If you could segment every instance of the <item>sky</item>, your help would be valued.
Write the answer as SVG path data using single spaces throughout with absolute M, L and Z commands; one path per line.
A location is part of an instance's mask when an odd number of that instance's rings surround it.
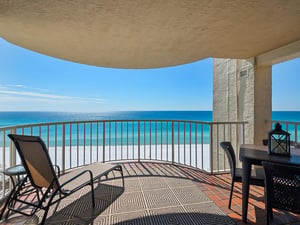
M 213 92 L 212 87 L 213 59 L 211 58 L 184 65 L 155 69 L 113 69 L 80 64 L 51 57 L 16 46 L 0 38 L 0 111 L 48 111 L 71 112 L 92 112 L 158 110 L 212 110 Z M 300 78 L 300 58 L 273 66 L 273 110 L 300 110 L 299 90 Z

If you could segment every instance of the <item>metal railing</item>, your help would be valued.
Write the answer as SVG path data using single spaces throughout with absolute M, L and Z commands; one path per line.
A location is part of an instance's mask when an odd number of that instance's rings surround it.
M 150 160 L 167 162 L 173 164 L 178 164 L 199 169 L 211 173 L 224 171 L 228 169 L 227 161 L 224 153 L 219 146 L 219 141 L 230 140 L 236 148 L 244 142 L 244 134 L 246 122 L 211 122 L 168 120 L 103 120 L 99 121 L 83 121 L 51 123 L 34 124 L 6 127 L 0 128 L 0 157 L 1 170 L 20 163 L 20 160 L 13 145 L 7 136 L 8 133 L 40 136 L 44 141 L 49 151 L 50 156 L 53 163 L 61 167 L 62 173 L 66 170 L 95 162 L 106 162 L 130 160 L 133 161 L 148 161 Z M 2 197 L 8 187 L 8 178 L 1 175 L 1 190 Z

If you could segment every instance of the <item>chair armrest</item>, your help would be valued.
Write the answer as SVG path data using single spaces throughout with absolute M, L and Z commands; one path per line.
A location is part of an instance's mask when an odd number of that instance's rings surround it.
M 88 170 L 85 170 L 83 171 L 70 179 L 66 181 L 60 185 L 60 188 L 63 193 L 65 192 L 67 192 L 62 189 L 62 188 L 69 183 L 73 181 L 83 175 L 87 173 L 89 173 L 90 177 L 90 180 L 88 182 L 84 182 L 80 185 L 72 190 L 72 192 L 75 191 L 88 184 L 93 184 L 93 176 L 92 171 Z M 70 193 L 66 193 L 64 194 L 68 194 Z
M 57 165 L 53 165 L 55 171 L 57 175 L 57 177 L 60 177 L 61 173 L 60 172 L 60 167 Z

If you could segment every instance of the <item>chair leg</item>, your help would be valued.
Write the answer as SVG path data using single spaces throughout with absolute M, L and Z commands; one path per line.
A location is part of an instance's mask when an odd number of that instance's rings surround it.
M 269 212 L 270 212 L 267 208 L 266 210 L 266 219 L 265 224 L 268 225 L 269 225 L 270 219 L 270 217 Z
M 120 168 L 120 173 L 122 177 L 122 184 L 124 189 L 125 187 L 124 176 L 122 166 L 120 166 L 119 170 Z
M 2 218 L 6 208 L 8 209 L 7 213 L 6 213 L 5 217 L 7 220 L 10 210 L 10 204 L 14 204 L 13 202 L 17 197 L 17 196 L 22 189 L 22 188 L 26 181 L 27 177 L 24 178 L 24 179 L 19 182 L 15 185 L 14 184 L 13 188 L 9 194 L 4 206 L 3 207 L 0 214 L 0 221 Z
M 11 200 L 11 198 L 13 195 L 14 190 L 12 190 L 9 194 L 6 201 L 5 202 L 5 203 L 1 211 L 0 216 L 0 220 L 1 220 L 3 215 L 5 211 L 8 206 L 8 205 Z
M 45 211 L 41 222 L 40 225 L 43 225 L 45 222 L 49 209 L 50 206 L 48 205 L 45 209 Z
M 232 178 L 231 188 L 229 201 L 228 206 L 229 209 L 231 209 L 231 205 L 232 197 L 234 186 L 234 181 Z
M 94 186 L 92 181 L 91 185 L 92 199 L 92 207 L 95 208 L 95 201 L 94 190 Z

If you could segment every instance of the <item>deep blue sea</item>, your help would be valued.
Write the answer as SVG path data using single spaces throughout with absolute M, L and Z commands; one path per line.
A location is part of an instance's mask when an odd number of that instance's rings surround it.
M 199 121 L 212 122 L 212 111 L 127 111 L 129 112 L 123 111 L 125 112 L 112 112 L 90 113 L 77 113 L 55 112 L 0 112 L 0 127 L 27 124 L 50 122 L 78 121 L 89 120 L 153 120 L 157 119 L 166 120 L 195 120 Z M 274 111 L 272 114 L 272 120 L 289 121 L 300 122 L 300 111 Z

